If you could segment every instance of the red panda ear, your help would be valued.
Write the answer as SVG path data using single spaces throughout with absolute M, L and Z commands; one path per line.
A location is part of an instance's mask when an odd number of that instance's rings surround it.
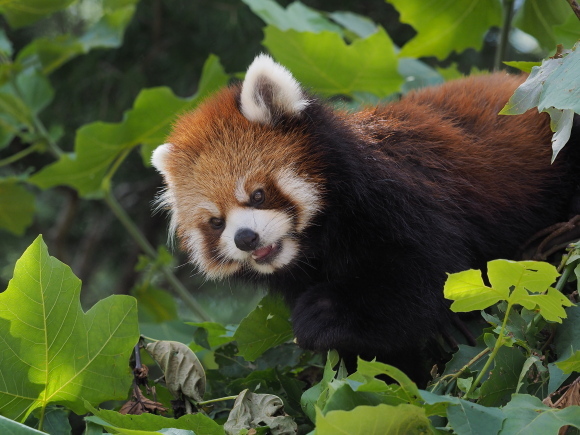
M 288 70 L 276 62 L 268 55 L 262 54 L 257 56 L 248 69 L 242 87 L 240 102 L 241 112 L 248 120 L 264 124 L 272 123 L 277 116 L 298 116 L 309 103 L 300 85 Z
M 163 175 L 165 175 L 167 171 L 167 159 L 170 151 L 171 143 L 167 143 L 157 147 L 154 151 L 151 157 L 151 162 L 153 166 L 157 169 L 157 171 Z

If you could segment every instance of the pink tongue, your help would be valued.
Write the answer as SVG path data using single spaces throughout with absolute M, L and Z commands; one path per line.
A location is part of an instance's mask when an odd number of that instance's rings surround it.
M 269 254 L 272 250 L 273 248 L 272 246 L 268 246 L 256 250 L 252 253 L 254 257 L 255 257 L 258 259 L 262 258 Z

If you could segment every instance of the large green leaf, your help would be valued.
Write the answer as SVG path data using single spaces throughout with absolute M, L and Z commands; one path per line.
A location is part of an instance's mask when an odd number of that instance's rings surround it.
M 403 46 L 400 55 L 412 57 L 435 56 L 440 59 L 444 59 L 454 51 L 461 52 L 468 48 L 481 49 L 485 35 L 491 26 L 498 26 L 501 22 L 501 6 L 498 0 L 445 0 L 425 2 L 402 0 L 386 0 L 393 4 L 400 14 L 400 20 L 414 27 L 417 32 L 416 36 Z
M 95 122 L 84 126 L 78 130 L 75 142 L 75 152 L 63 155 L 59 161 L 46 167 L 31 177 L 29 181 L 43 188 L 48 188 L 58 185 L 68 185 L 76 189 L 83 197 L 98 197 L 102 195 L 102 182 L 113 162 L 135 147 L 141 144 L 147 147 L 147 161 L 153 148 L 162 143 L 169 131 L 171 123 L 177 115 L 195 106 L 202 98 L 227 82 L 227 78 L 216 56 L 210 56 L 205 64 L 198 92 L 191 98 L 183 99 L 175 96 L 171 90 L 165 87 L 142 90 L 135 101 L 134 107 L 126 113 L 122 122 L 118 123 Z
M 26 229 L 32 222 L 35 209 L 35 196 L 31 193 L 14 179 L 0 179 L 0 227 L 18 235 L 22 235 Z
M 9 24 L 14 27 L 21 27 L 32 23 L 57 11 L 66 8 L 77 0 L 5 0 L 0 5 L 0 11 L 5 17 Z
M 281 298 L 269 295 L 261 300 L 256 308 L 242 320 L 234 335 L 239 348 L 239 355 L 248 361 L 253 361 L 270 348 L 292 339 L 293 335 L 290 319 L 290 312 L 284 303 Z
M 131 352 L 139 337 L 136 302 L 134 298 L 127 296 L 112 296 L 100 301 L 84 314 L 80 304 L 80 282 L 68 267 L 50 255 L 40 235 L 17 262 L 13 278 L 4 292 L 0 294 L 0 414 L 10 418 L 23 420 L 35 409 L 40 408 L 41 419 L 47 404 L 62 404 L 80 415 L 86 412 L 83 399 L 93 404 L 126 397 L 132 378 L 128 363 Z
M 580 35 L 580 22 L 569 5 L 564 1 L 557 1 L 547 2 L 544 0 L 526 0 L 518 10 L 517 14 L 514 20 L 514 25 L 529 34 L 536 38 L 536 39 L 544 50 L 551 52 L 556 49 L 556 44 L 569 43 L 571 39 L 565 35 L 574 32 L 576 36 L 572 44 L 577 41 Z M 567 23 L 568 19 L 572 19 L 573 23 Z M 564 22 L 568 24 L 563 28 Z
M 292 30 L 283 31 L 273 26 L 268 26 L 265 30 L 265 38 L 263 43 L 277 60 L 290 69 L 297 79 L 315 92 L 328 96 L 340 94 L 351 95 L 355 92 L 369 92 L 381 97 L 398 91 L 403 81 L 397 70 L 397 61 L 394 45 L 382 27 L 375 33 L 363 39 L 358 39 L 349 45 L 337 33 L 325 31 L 319 33 L 299 32 Z

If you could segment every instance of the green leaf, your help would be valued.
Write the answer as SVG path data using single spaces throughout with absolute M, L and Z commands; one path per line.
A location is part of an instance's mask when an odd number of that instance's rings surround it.
M 449 274 L 444 287 L 444 297 L 454 301 L 450 308 L 455 312 L 466 312 L 485 309 L 501 300 L 505 300 L 509 295 L 509 290 L 505 289 L 501 290 L 486 286 L 483 281 L 481 271 L 477 270 L 468 270 L 459 273 Z
M 190 322 L 185 323 L 189 325 L 195 326 L 206 331 L 207 333 L 207 344 L 213 348 L 221 346 L 230 342 L 234 340 L 234 338 L 230 331 L 224 326 L 218 323 L 212 322 L 200 322 L 196 323 Z
M 237 342 L 239 349 L 239 355 L 248 361 L 253 361 L 261 355 L 268 349 L 292 339 L 293 335 L 292 327 L 289 319 L 291 314 L 281 298 L 272 295 L 268 295 L 261 300 L 256 308 L 242 320 L 233 337 Z
M 125 398 L 132 379 L 128 363 L 129 357 L 138 338 L 136 303 L 133 297 L 125 296 L 112 296 L 100 301 L 85 313 L 81 309 L 79 296 L 80 282 L 66 265 L 50 256 L 40 235 L 17 262 L 13 278 L 4 292 L 0 294 L 0 345 L 3 350 L 0 356 L 0 413 L 14 419 L 25 419 L 30 412 L 38 408 L 43 411 L 48 404 L 62 404 L 78 414 L 87 412 L 82 399 L 94 403 Z
M 12 435 L 46 435 L 46 432 L 42 432 L 27 426 L 23 424 L 7 418 L 1 415 L 0 416 L 0 433 Z
M 524 61 L 504 61 L 503 63 L 508 66 L 512 66 L 510 67 L 516 68 L 524 72 L 529 73 L 531 72 L 533 67 L 536 66 L 540 66 L 542 62 Z
M 481 385 L 479 404 L 490 407 L 505 405 L 510 399 L 512 394 L 516 392 L 522 369 L 526 359 L 522 352 L 516 347 L 507 347 L 503 346 L 499 350 L 496 355 L 493 362 L 493 368 L 487 380 Z
M 23 235 L 26 229 L 32 223 L 35 210 L 35 196 L 13 178 L 0 179 L 0 227 L 18 235 Z
M 526 0 L 519 9 L 514 20 L 514 25 L 534 37 L 545 51 L 553 51 L 557 45 L 566 42 L 570 39 L 562 37 L 561 31 L 556 31 L 557 27 L 563 25 L 571 15 L 575 20 L 576 25 L 570 27 L 567 31 L 571 32 L 576 31 L 576 36 L 573 42 L 577 41 L 580 34 L 580 22 L 573 12 L 570 6 L 563 2 L 546 2 L 542 0 Z
M 125 113 L 122 123 L 112 123 L 96 122 L 84 126 L 77 131 L 74 153 L 63 155 L 59 161 L 44 168 L 30 178 L 31 182 L 44 189 L 63 184 L 73 187 L 84 197 L 99 197 L 103 195 L 102 183 L 111 165 L 119 158 L 123 158 L 126 152 L 140 144 L 147 145 L 148 157 L 154 148 L 163 142 L 169 131 L 172 122 L 178 114 L 190 109 L 197 105 L 203 97 L 225 83 L 227 78 L 215 56 L 210 56 L 206 62 L 198 91 L 193 97 L 186 99 L 177 98 L 170 89 L 165 87 L 142 90 L 136 99 L 133 109 Z
M 131 294 L 137 299 L 139 311 L 139 322 L 149 322 L 160 323 L 178 319 L 177 310 L 177 304 L 175 298 L 165 290 L 147 285 L 139 285 L 132 290 Z
M 404 45 L 399 56 L 414 58 L 428 56 L 435 56 L 442 61 L 454 51 L 459 53 L 468 48 L 480 49 L 483 44 L 484 37 L 490 27 L 501 25 L 501 7 L 500 2 L 493 0 L 445 0 L 426 2 L 411 2 L 407 0 L 386 0 L 395 7 L 400 14 L 400 20 L 414 27 L 418 34 Z
M 169 428 L 192 430 L 195 434 L 212 435 L 225 435 L 223 428 L 210 418 L 200 413 L 192 415 L 186 415 L 177 419 L 169 418 L 151 414 L 133 415 L 123 415 L 117 412 L 102 409 L 98 410 L 87 404 L 87 408 L 97 417 L 85 417 L 85 419 L 104 426 L 103 421 L 106 423 L 106 427 L 112 428 L 116 430 L 123 429 L 146 431 L 158 431 L 162 429 Z
M 350 411 L 332 411 L 324 415 L 318 410 L 316 418 L 316 435 L 382 435 L 386 434 L 395 435 L 432 434 L 433 430 L 429 420 L 425 414 L 424 409 L 417 406 L 405 404 L 394 406 L 381 404 L 376 406 L 359 406 Z
M 558 326 L 554 340 L 554 344 L 558 358 L 555 362 L 561 362 L 571 357 L 576 351 L 580 350 L 580 334 L 577 333 L 580 329 L 580 304 L 566 309 L 567 318 L 562 324 Z M 548 389 L 548 394 L 556 391 L 569 376 L 562 371 L 555 363 L 550 363 L 548 366 L 550 377 Z
M 572 356 L 562 361 L 556 362 L 556 365 L 565 373 L 580 372 L 580 350 L 577 350 Z
M 447 417 L 450 425 L 453 429 L 455 433 L 465 435 L 480 435 L 497 434 L 500 430 L 505 417 L 501 410 L 497 408 L 490 408 L 455 397 L 449 396 L 438 395 L 425 391 L 421 391 L 421 395 L 426 404 L 433 404 L 442 403 L 447 404 Z
M 291 29 L 301 32 L 303 31 L 316 33 L 324 31 L 332 31 L 342 36 L 341 28 L 328 20 L 325 16 L 313 9 L 308 7 L 297 1 L 292 3 L 285 9 L 272 0 L 241 0 L 257 15 L 267 24 L 275 27 L 283 31 Z
M 290 69 L 296 78 L 306 86 L 325 96 L 338 95 L 351 95 L 355 92 L 369 92 L 382 97 L 398 91 L 403 81 L 397 71 L 397 60 L 392 42 L 382 27 L 375 33 L 364 39 L 358 39 L 348 46 L 338 33 L 326 31 L 319 33 L 299 32 L 292 30 L 283 31 L 270 25 L 265 30 L 265 38 L 263 43 L 277 60 Z
M 33 23 L 57 11 L 66 8 L 77 0 L 13 0 L 1 2 L 0 10 L 10 25 L 15 28 L 25 26 Z
M 378 26 L 373 21 L 367 17 L 346 11 L 338 11 L 327 14 L 331 19 L 342 26 L 342 27 L 351 32 L 360 38 L 365 38 L 373 34 L 378 30 Z
M 337 353 L 336 351 L 329 351 L 323 374 L 323 376 L 319 383 L 313 386 L 303 393 L 300 402 L 302 408 L 305 414 L 314 422 L 318 411 L 324 408 L 328 397 L 329 385 L 333 382 L 337 372 L 334 368 L 338 362 Z
M 555 159 L 559 151 L 565 144 L 570 135 L 572 112 L 580 113 L 580 84 L 577 78 L 577 72 L 580 67 L 580 52 L 578 43 L 572 50 L 563 50 L 560 55 L 543 61 L 541 67 L 533 67 L 531 73 L 524 83 L 517 88 L 514 94 L 499 114 L 514 115 L 523 113 L 536 106 L 539 112 L 549 112 L 552 119 L 552 130 L 560 133 L 552 139 L 553 159 Z M 555 120 L 554 115 L 556 113 L 554 109 L 568 113 L 560 114 Z
M 568 14 L 564 22 L 561 24 L 553 26 L 553 30 L 556 42 L 561 44 L 565 47 L 572 47 L 578 41 L 580 33 L 580 21 L 576 15 L 570 10 L 568 10 Z
M 64 34 L 52 37 L 37 38 L 27 45 L 18 53 L 16 61 L 21 64 L 29 66 L 34 65 L 41 69 L 44 74 L 49 74 L 76 56 L 87 53 L 91 50 L 97 48 L 115 48 L 121 45 L 124 32 L 134 13 L 136 0 L 129 0 L 125 2 L 106 2 L 102 17 L 79 36 Z
M 562 409 L 551 408 L 545 405 L 536 397 L 528 395 L 516 394 L 508 404 L 502 408 L 503 413 L 506 417 L 500 435 L 551 434 L 557 434 L 559 429 L 563 426 L 570 425 L 580 429 L 580 406 L 572 406 Z

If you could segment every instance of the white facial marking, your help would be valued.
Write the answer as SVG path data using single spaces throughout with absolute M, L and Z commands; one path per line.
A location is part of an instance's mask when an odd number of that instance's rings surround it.
M 249 196 L 244 187 L 245 181 L 245 177 L 242 177 L 237 180 L 235 191 L 234 194 L 236 199 L 240 202 L 244 202 L 248 201 Z
M 278 186 L 282 192 L 291 198 L 293 202 L 300 205 L 297 218 L 298 218 L 297 231 L 302 231 L 310 222 L 313 217 L 320 210 L 321 196 L 316 183 L 308 182 L 304 178 L 300 177 L 291 169 L 287 168 L 279 172 L 277 179 Z

